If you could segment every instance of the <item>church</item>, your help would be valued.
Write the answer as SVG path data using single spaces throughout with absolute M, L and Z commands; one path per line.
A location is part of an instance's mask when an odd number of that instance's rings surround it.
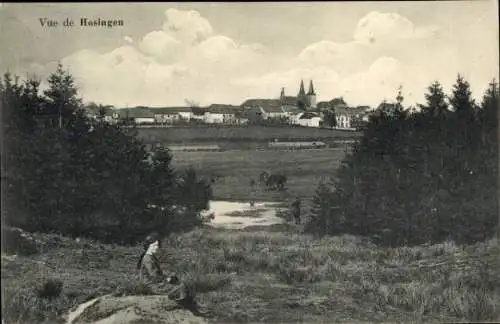
M 313 82 L 314 81 L 310 80 L 309 88 L 307 93 L 305 92 L 304 83 L 301 79 L 299 91 L 297 96 L 286 96 L 284 87 L 281 90 L 280 100 L 281 106 L 285 109 L 294 109 L 298 108 L 304 110 L 313 110 L 317 108 L 316 101 L 316 94 L 314 90 Z

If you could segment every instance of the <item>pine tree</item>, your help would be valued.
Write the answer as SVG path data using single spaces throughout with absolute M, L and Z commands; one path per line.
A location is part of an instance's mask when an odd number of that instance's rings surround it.
M 312 218 L 306 226 L 306 230 L 322 234 L 327 234 L 340 233 L 344 230 L 343 225 L 340 219 L 340 211 L 334 204 L 338 201 L 334 200 L 334 196 L 329 186 L 322 181 L 319 185 L 313 198 Z
M 495 79 L 490 82 L 489 86 L 484 95 L 481 105 L 480 118 L 481 116 L 481 122 L 484 127 L 489 130 L 495 130 L 498 126 L 498 121 L 499 99 L 499 88 L 498 84 Z
M 62 64 L 59 63 L 55 72 L 48 77 L 49 89 L 43 92 L 47 99 L 47 103 L 45 107 L 45 113 L 49 114 L 52 118 L 56 118 L 58 127 L 60 129 L 66 126 L 72 119 L 76 111 L 81 108 L 81 99 L 77 98 L 77 89 L 74 84 L 74 80 L 68 71 L 64 71 Z
M 426 105 L 420 105 L 421 110 L 423 114 L 428 115 L 434 117 L 440 118 L 440 119 L 445 117 L 448 111 L 448 105 L 446 102 L 446 97 L 444 93 L 443 89 L 441 85 L 438 81 L 434 81 L 427 89 L 427 93 L 425 95 Z

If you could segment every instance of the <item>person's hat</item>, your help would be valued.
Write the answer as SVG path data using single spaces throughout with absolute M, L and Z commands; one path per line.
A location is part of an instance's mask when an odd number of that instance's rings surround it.
M 146 249 L 152 244 L 157 241 L 160 241 L 160 237 L 158 233 L 155 232 L 147 236 L 144 242 L 144 248 Z

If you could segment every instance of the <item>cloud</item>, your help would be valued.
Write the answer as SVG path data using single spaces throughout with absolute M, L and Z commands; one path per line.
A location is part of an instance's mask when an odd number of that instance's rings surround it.
M 152 31 L 143 37 L 143 38 L 139 44 L 141 51 L 156 58 L 161 61 L 170 59 L 171 62 L 179 54 L 181 42 L 175 39 L 162 31 Z
M 375 107 L 383 100 L 394 101 L 397 95 L 398 87 L 403 85 L 403 95 L 405 98 L 404 104 L 413 104 L 416 102 L 422 102 L 425 86 L 431 81 L 425 77 L 417 67 L 405 65 L 398 60 L 392 57 L 380 57 L 371 64 L 367 71 L 354 74 L 342 80 L 339 84 L 338 92 L 342 93 L 347 102 L 355 104 L 368 104 Z
M 371 44 L 377 42 L 383 42 L 392 41 L 400 39 L 425 38 L 431 36 L 435 29 L 422 28 L 424 29 L 416 29 L 411 21 L 407 19 L 407 18 L 395 13 L 382 13 L 375 11 L 368 14 L 359 20 L 353 35 L 354 39 L 365 44 Z
M 62 63 L 69 67 L 85 100 L 121 106 L 148 105 L 155 106 L 184 105 L 186 99 L 198 102 L 202 105 L 217 103 L 239 104 L 248 98 L 278 98 L 281 87 L 285 87 L 286 95 L 297 95 L 300 79 L 304 80 L 306 86 L 313 79 L 319 101 L 342 96 L 352 105 L 366 104 L 376 106 L 384 99 L 394 100 L 399 85 L 403 86 L 406 105 L 422 101 L 425 88 L 429 83 L 437 79 L 450 86 L 454 81 L 458 72 L 469 71 L 473 82 L 487 78 L 490 72 L 488 68 L 479 67 L 484 51 L 475 51 L 476 47 L 468 49 L 454 43 L 451 31 L 434 26 L 417 26 L 400 14 L 372 12 L 361 18 L 353 32 L 352 39 L 343 43 L 325 40 L 310 44 L 294 55 L 277 54 L 259 43 L 242 43 L 225 35 L 217 34 L 208 21 L 197 12 L 168 9 L 165 13 L 164 28 L 148 32 L 136 43 L 128 36 L 123 37 L 127 44 L 106 53 L 87 50 L 79 51 L 63 59 Z M 33 65 L 33 69 L 42 73 L 55 70 L 47 66 Z M 469 63 L 465 58 L 474 58 L 475 62 Z
M 211 36 L 213 32 L 211 24 L 196 11 L 183 11 L 171 8 L 165 11 L 166 22 L 163 25 L 163 31 L 167 34 L 180 41 L 193 45 L 201 42 Z
M 354 41 L 340 44 L 330 41 L 324 40 L 310 45 L 300 52 L 298 56 L 298 64 L 309 66 L 323 66 L 333 68 L 340 74 L 348 74 L 356 72 L 367 67 L 370 62 L 372 55 L 370 48 L 361 42 Z
M 114 104 L 119 106 L 150 105 L 154 106 L 183 105 L 186 99 L 198 101 L 202 104 L 209 104 L 215 102 L 225 102 L 238 103 L 244 90 L 235 86 L 234 80 L 243 75 L 248 75 L 249 68 L 254 73 L 267 70 L 267 66 L 272 65 L 272 56 L 266 56 L 268 50 L 258 43 L 240 44 L 225 35 L 215 35 L 207 20 L 194 11 L 181 11 L 169 8 L 165 13 L 166 20 L 162 30 L 152 31 L 143 36 L 136 47 L 130 37 L 124 37 L 128 44 L 106 53 L 101 53 L 91 50 L 82 50 L 64 58 L 61 62 L 69 68 L 85 100 Z

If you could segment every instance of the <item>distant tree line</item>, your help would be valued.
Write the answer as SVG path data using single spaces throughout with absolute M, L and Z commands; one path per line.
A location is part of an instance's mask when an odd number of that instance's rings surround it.
M 391 109 L 378 109 L 365 128 L 362 138 L 355 145 L 351 154 L 346 157 L 336 175 L 330 182 L 320 184 L 314 199 L 314 208 L 308 231 L 327 234 L 348 233 L 370 237 L 379 244 L 398 245 L 409 245 L 441 241 L 449 239 L 464 243 L 479 241 L 492 236 L 498 229 L 498 101 L 499 89 L 495 79 L 491 82 L 480 103 L 476 103 L 471 94 L 470 84 L 459 74 L 450 96 L 446 96 L 440 83 L 434 82 L 427 89 L 425 105 L 420 105 L 420 111 L 403 109 L 403 96 L 398 93 L 397 102 Z
M 0 83 L 0 90 L 3 119 L 3 136 L 2 191 L 4 195 L 2 224 L 19 227 L 29 231 L 56 232 L 73 236 L 87 236 L 105 241 L 132 242 L 153 230 L 158 231 L 179 230 L 198 225 L 204 221 L 199 212 L 207 206 L 212 194 L 209 182 L 199 178 L 193 169 L 179 175 L 171 166 L 171 156 L 169 151 L 162 147 L 154 147 L 149 153 L 144 145 L 136 136 L 136 130 L 104 122 L 104 106 L 96 121 L 87 117 L 72 77 L 60 64 L 57 69 L 48 79 L 48 89 L 41 93 L 39 80 L 29 79 L 22 82 L 7 72 Z

